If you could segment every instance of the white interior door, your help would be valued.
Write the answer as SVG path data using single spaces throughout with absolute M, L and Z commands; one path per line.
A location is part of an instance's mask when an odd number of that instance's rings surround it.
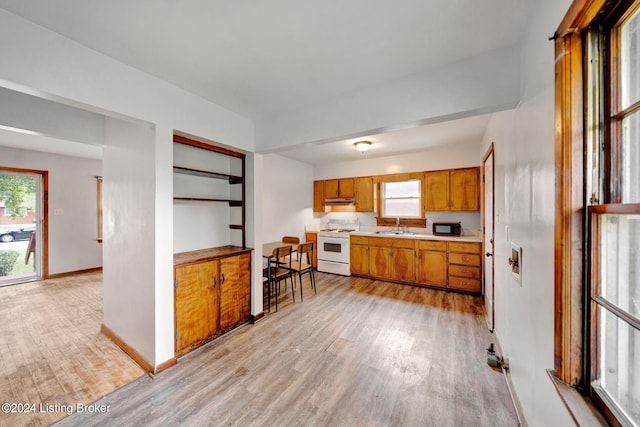
M 484 180 L 483 179 L 484 193 L 484 211 L 483 220 L 485 257 L 484 258 L 484 274 L 485 304 L 487 315 L 487 322 L 489 330 L 493 331 L 494 327 L 494 264 L 493 260 L 494 248 L 494 153 L 492 147 L 486 156 L 483 162 Z

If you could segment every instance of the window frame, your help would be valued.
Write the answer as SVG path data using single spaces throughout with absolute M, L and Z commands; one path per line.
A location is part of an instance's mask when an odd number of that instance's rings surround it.
M 415 180 L 420 180 L 420 217 L 400 217 L 400 227 L 409 227 L 426 228 L 426 219 L 424 215 L 424 173 L 420 172 L 411 172 L 409 173 L 402 173 L 378 176 L 374 179 L 378 217 L 376 219 L 376 226 L 396 226 L 397 222 L 396 217 L 387 217 L 383 216 L 383 206 L 384 202 L 382 198 L 382 185 L 385 183 Z
M 415 200 L 417 197 L 386 197 L 385 186 L 388 184 L 392 184 L 410 182 L 417 182 L 419 185 L 417 200 L 418 200 L 418 215 L 412 216 L 404 215 L 398 217 L 401 219 L 416 219 L 422 217 L 422 201 L 423 203 L 422 194 L 423 190 L 422 188 L 423 184 L 422 180 L 418 179 L 408 179 L 410 180 L 387 182 L 381 182 L 380 186 L 381 214 L 383 217 L 387 217 L 391 218 L 392 216 L 385 215 L 385 200 Z M 395 218 L 399 216 L 393 216 Z
M 612 33 L 613 47 L 617 46 L 615 27 L 627 15 L 640 6 L 640 0 L 622 0 L 606 10 L 605 0 L 574 0 L 554 36 L 556 55 L 555 110 L 556 132 L 556 206 L 555 233 L 555 277 L 554 374 L 556 378 L 580 389 L 590 397 L 608 421 L 615 425 L 621 425 L 623 418 L 592 385 L 592 379 L 597 377 L 597 338 L 594 321 L 590 284 L 592 264 L 590 260 L 590 231 L 589 210 L 596 212 L 616 208 L 639 210 L 640 206 L 619 205 L 621 198 L 620 162 L 622 150 L 620 126 L 623 117 L 619 111 L 617 70 L 609 65 L 619 52 L 613 48 L 607 35 L 602 44 L 605 49 L 603 60 L 606 71 L 600 76 L 602 84 L 602 113 L 602 137 L 609 142 L 604 144 L 602 157 L 595 162 L 604 179 L 603 187 L 590 181 L 588 168 L 594 166 L 589 155 L 587 141 L 592 123 L 587 109 L 590 99 L 586 94 L 589 81 L 586 36 L 589 26 L 598 25 L 602 34 Z M 637 102 L 631 108 L 640 109 Z M 599 207 L 588 207 L 603 202 Z M 589 124 L 585 130 L 585 120 Z

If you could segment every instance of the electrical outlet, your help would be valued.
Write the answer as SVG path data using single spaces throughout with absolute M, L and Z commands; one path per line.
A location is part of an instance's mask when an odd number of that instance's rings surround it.
M 54 215 L 62 215 L 64 214 L 64 210 L 62 209 L 54 209 Z

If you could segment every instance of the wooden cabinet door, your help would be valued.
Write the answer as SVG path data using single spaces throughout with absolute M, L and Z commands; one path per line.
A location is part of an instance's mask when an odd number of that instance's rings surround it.
M 369 275 L 369 247 L 366 245 L 361 245 L 351 244 L 350 249 L 350 265 L 351 273 L 355 275 Z
M 347 179 L 340 179 L 339 182 L 339 197 L 343 198 L 350 197 L 355 197 L 354 179 L 353 178 L 349 178 Z
M 447 286 L 447 256 L 446 252 L 437 251 L 421 250 L 418 255 L 417 266 L 417 273 L 416 282 L 423 284 L 429 284 L 443 286 Z
M 415 280 L 415 254 L 413 249 L 399 248 L 393 248 L 391 252 L 392 274 L 393 279 L 401 281 L 407 281 L 411 282 Z
M 450 170 L 451 211 L 479 211 L 479 168 L 469 168 L 468 169 Z
M 325 180 L 324 183 L 324 197 L 325 199 L 332 198 L 337 198 L 339 195 L 339 180 L 335 179 L 333 180 Z
M 444 211 L 449 211 L 449 170 L 443 171 L 425 172 L 424 187 L 425 206 L 424 210 L 429 212 Z
M 313 208 L 313 212 L 324 212 L 324 181 L 314 181 L 314 191 Z
M 391 272 L 391 248 L 387 247 L 373 246 L 369 246 L 369 267 L 370 275 L 382 279 L 388 279 L 392 277 Z
M 308 242 L 312 242 L 314 243 L 314 247 L 313 249 L 311 262 L 313 266 L 317 268 L 317 233 L 311 232 L 306 232 L 305 235 L 305 241 Z
M 218 260 L 179 266 L 175 268 L 175 291 L 174 295 L 175 307 L 175 330 L 176 334 L 175 347 L 176 354 L 181 355 L 186 353 L 197 347 L 201 343 L 218 332 Z
M 251 261 L 251 257 L 249 253 L 236 256 L 228 257 L 220 259 L 220 329 L 225 332 L 239 325 L 248 321 L 250 316 L 250 305 L 251 285 L 250 281 Z
M 356 212 L 373 212 L 374 210 L 373 183 L 373 179 L 369 177 L 363 178 L 355 178 L 355 200 Z

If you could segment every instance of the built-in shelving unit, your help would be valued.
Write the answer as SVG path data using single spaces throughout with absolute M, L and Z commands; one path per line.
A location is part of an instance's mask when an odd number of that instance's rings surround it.
M 204 150 L 207 152 L 239 159 L 241 162 L 241 173 L 240 175 L 223 172 L 207 170 L 179 165 L 174 165 L 173 170 L 174 174 L 186 175 L 204 178 L 227 181 L 229 185 L 237 185 L 241 186 L 240 197 L 229 198 L 205 197 L 198 197 L 183 195 L 174 195 L 174 201 L 183 202 L 227 203 L 231 207 L 241 208 L 241 224 L 229 224 L 229 229 L 236 230 L 240 230 L 242 234 L 242 249 L 246 248 L 246 225 L 245 220 L 246 216 L 245 205 L 246 194 L 245 187 L 245 161 L 246 155 L 226 148 L 213 145 L 174 134 L 174 143 L 188 146 L 194 148 Z

